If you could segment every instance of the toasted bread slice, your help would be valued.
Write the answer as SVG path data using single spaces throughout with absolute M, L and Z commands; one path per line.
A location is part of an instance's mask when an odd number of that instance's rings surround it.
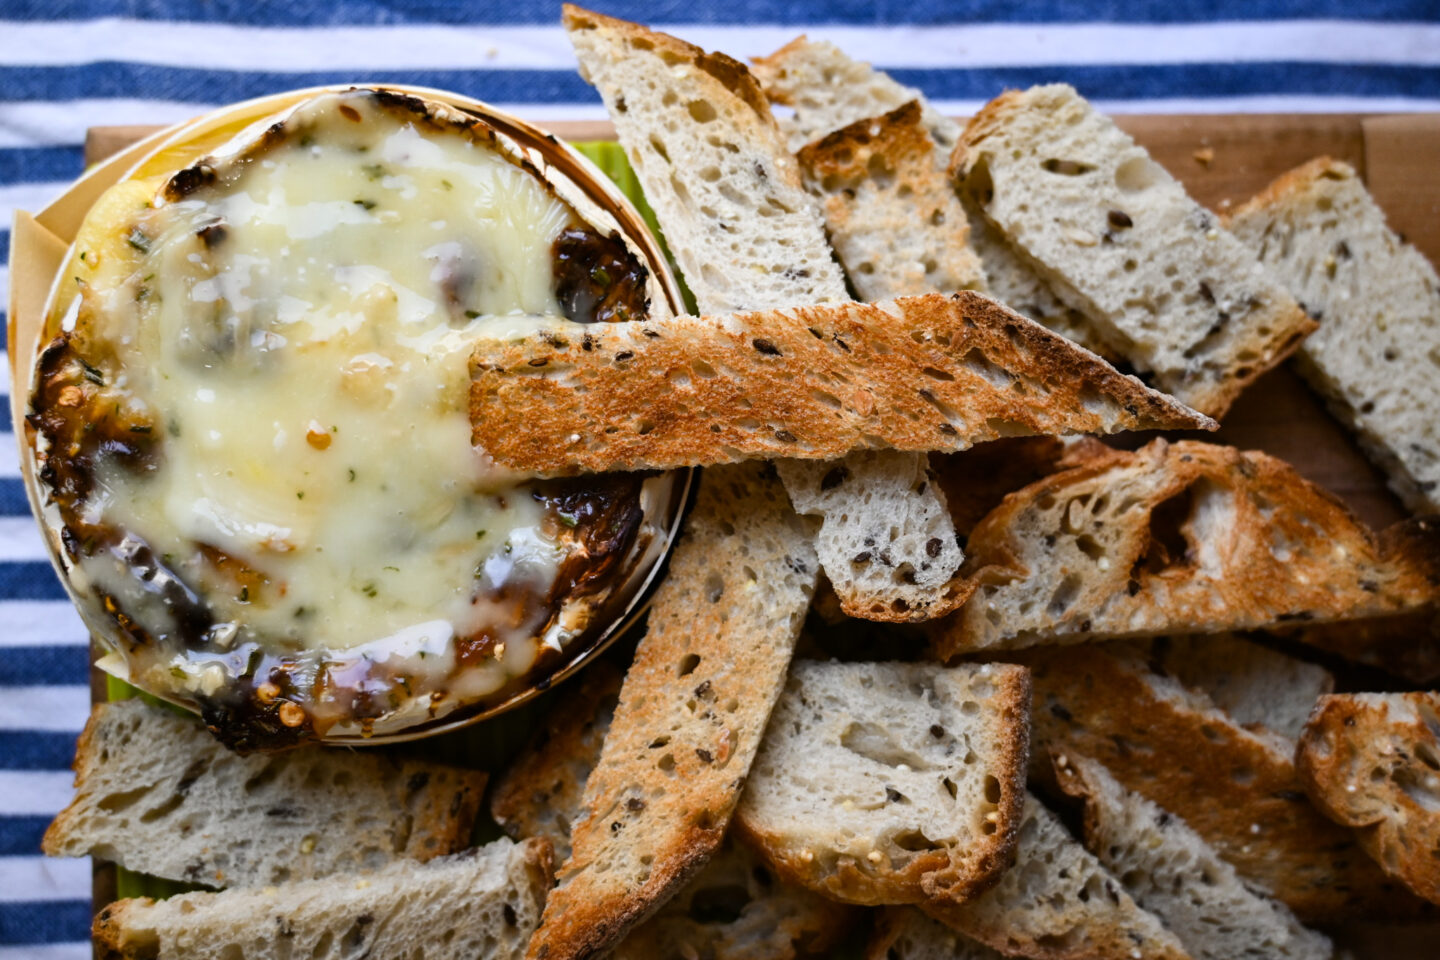
M 1391 616 L 1316 625 L 1287 625 L 1272 632 L 1338 655 L 1353 662 L 1371 666 L 1416 686 L 1435 687 L 1440 681 L 1440 603 L 1430 608 Z
M 398 858 L 425 860 L 467 848 L 486 782 L 485 773 L 375 753 L 307 747 L 279 754 L 239 756 L 224 748 L 197 720 L 134 699 L 97 705 L 79 740 L 75 764 L 77 796 L 48 828 L 42 844 L 48 856 L 99 856 L 141 873 L 218 888 L 257 886 L 378 868 Z
M 1302 926 L 1284 905 L 1249 891 L 1231 866 L 1179 818 L 1119 784 L 1102 765 L 1090 759 L 1054 751 L 1055 776 L 1062 791 L 1083 801 L 1085 844 L 1143 908 L 1155 914 L 1197 960 L 1221 960 L 1289 958 L 1308 960 L 1329 960 L 1333 950 L 1327 938 Z
M 976 650 L 1074 642 L 1100 637 L 1135 637 L 1261 628 L 1279 623 L 1349 620 L 1432 608 L 1440 594 L 1440 525 L 1426 520 L 1406 520 L 1376 537 L 1339 500 L 1305 480 L 1288 465 L 1266 454 L 1200 443 L 1155 441 L 1141 450 L 1052 475 L 1006 498 L 970 535 L 965 571 L 980 587 L 967 604 L 936 628 L 936 649 L 944 656 Z
M 1235 634 L 1212 634 L 1156 639 L 1150 650 L 1151 661 L 1188 687 L 1202 691 L 1220 709 L 1248 730 L 1266 730 L 1292 741 L 1297 739 L 1317 700 L 1334 689 L 1334 677 L 1324 667 L 1298 659 Z
M 557 863 L 564 863 L 571 855 L 570 838 L 573 825 L 583 816 L 583 787 L 598 759 L 618 701 L 623 675 L 605 660 L 587 666 L 579 678 L 565 686 L 563 696 L 493 788 L 489 807 L 495 820 L 512 838 L 543 837 L 551 842 Z
M 1097 112 L 1068 85 L 1051 85 L 1004 93 L 971 119 L 951 162 L 960 187 L 1019 254 L 1029 260 L 1057 295 L 1084 314 L 1104 341 L 1153 378 L 1155 385 L 1210 416 L 1221 417 L 1245 386 L 1293 352 L 1315 324 L 1245 246 L 1186 194 L 1182 186 L 1107 118 Z
M 915 907 L 889 907 L 878 913 L 864 954 L 865 960 L 999 960 L 1003 955 L 928 916 Z
M 538 919 L 552 877 L 549 844 L 540 838 L 517 844 L 503 838 L 484 847 L 423 863 L 400 859 L 364 877 L 349 875 L 289 882 L 271 887 L 182 894 L 159 902 L 144 898 L 117 901 L 102 909 L 93 922 L 98 953 L 107 960 L 215 960 L 219 958 L 270 960 L 304 957 L 316 960 L 346 960 L 357 957 L 424 957 L 428 960 L 472 960 L 476 958 L 520 958 Z
M 505 467 L 542 475 L 657 468 L 785 457 L 830 460 L 853 451 L 888 446 L 908 451 L 957 450 L 1000 436 L 1107 432 L 1136 429 L 1209 427 L 1214 422 L 1118 373 L 1098 358 L 978 293 L 903 298 L 892 303 L 805 307 L 731 316 L 588 325 L 553 321 L 479 339 L 472 358 L 471 417 L 474 441 Z
M 647 921 L 632 931 L 609 955 L 616 960 L 650 960 L 695 957 L 705 960 L 792 960 L 796 957 L 826 957 L 845 938 L 860 911 L 780 880 L 746 844 L 729 836 L 697 877 Z
M 963 209 L 944 172 L 936 168 L 936 144 L 923 123 L 920 103 L 912 101 L 889 113 L 850 124 L 799 150 L 797 157 L 808 189 L 823 200 L 827 234 L 859 299 L 871 302 L 933 292 L 948 293 L 963 289 L 985 291 L 985 276 L 979 258 L 968 242 L 969 229 Z
M 966 901 L 994 884 L 1012 856 L 1023 803 L 1028 741 L 1029 687 L 1024 669 L 986 665 L 946 668 L 929 664 L 796 662 L 774 714 L 737 814 L 736 827 L 756 844 L 781 876 L 833 898 L 858 904 L 917 903 L 933 898 Z
M 1389 476 L 1391 486 L 1413 513 L 1440 513 L 1440 380 L 1433 351 L 1440 345 L 1440 278 L 1426 257 L 1387 226 L 1384 215 L 1352 167 L 1324 156 L 1287 173 L 1231 215 L 1227 226 L 1248 246 L 1320 324 L 1319 330 L 1305 341 L 1296 357 L 1297 370 L 1326 398 L 1333 413 L 1356 433 L 1364 449 Z
M 1025 804 L 1014 864 L 990 891 L 966 903 L 932 901 L 921 908 L 933 918 L 1006 955 L 1055 960 L 1143 957 L 1147 960 L 1177 960 L 1191 956 L 1159 919 L 1137 904 L 1102 864 L 1068 833 L 1057 817 L 1031 795 Z
M 918 90 L 900 84 L 887 74 L 852 58 L 829 42 L 813 41 L 802 35 L 768 56 L 752 59 L 752 71 L 771 101 L 793 108 L 793 114 L 779 121 L 791 152 L 799 152 L 805 145 L 860 120 L 877 117 L 914 102 L 920 106 L 922 123 L 939 148 L 935 162 L 943 168 L 961 133 L 961 124 L 935 111 Z
M 779 481 L 764 464 L 706 469 L 683 534 L 650 609 L 648 627 L 626 679 L 600 758 L 584 789 L 585 816 L 573 827 L 571 860 L 564 864 L 529 952 L 533 960 L 594 956 L 612 947 L 685 885 L 716 851 L 729 822 L 786 672 L 819 573 L 812 526 L 791 512 Z
M 1330 923 L 1350 919 L 1409 919 L 1422 914 L 1424 905 L 1386 877 L 1360 848 L 1351 832 L 1329 821 L 1307 801 L 1291 756 L 1291 742 L 1270 733 L 1248 731 L 1229 718 L 1201 694 L 1154 670 L 1143 650 L 1126 644 L 1089 645 L 1028 650 L 1009 656 L 1031 667 L 1035 694 L 1032 718 L 1035 754 L 1054 749 L 1100 761 L 1120 783 L 1182 819 L 1227 861 L 1249 885 L 1286 904 L 1302 921 Z M 1032 762 L 1032 778 L 1047 770 Z
M 1426 900 L 1440 904 L 1440 692 L 1340 694 L 1323 697 L 1305 727 L 1295 759 L 1309 796 L 1332 820 L 1357 829 L 1361 844 L 1383 869 Z

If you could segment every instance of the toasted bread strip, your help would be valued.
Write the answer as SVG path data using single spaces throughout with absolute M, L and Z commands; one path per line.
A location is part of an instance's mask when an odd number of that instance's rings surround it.
M 1440 692 L 1340 694 L 1323 697 L 1305 727 L 1295 759 L 1309 796 L 1331 819 L 1356 829 L 1362 846 L 1386 872 L 1429 901 L 1440 904 Z
M 136 699 L 97 705 L 79 740 L 75 762 L 76 797 L 48 828 L 42 844 L 48 856 L 100 856 L 141 873 L 213 887 L 250 887 L 376 868 L 401 857 L 425 860 L 467 848 L 486 782 L 485 773 L 380 754 L 307 747 L 279 754 L 239 756 L 224 748 L 198 721 Z
M 1246 385 L 1292 353 L 1315 325 L 1274 277 L 1138 145 L 1068 86 L 1058 84 L 1005 93 L 983 108 L 968 124 L 951 164 L 961 188 L 1015 249 L 1035 266 L 1057 295 L 1085 314 L 1103 339 L 1139 369 L 1153 374 L 1155 384 L 1210 416 L 1221 417 Z
M 827 233 L 854 289 L 862 300 L 871 302 L 934 292 L 949 293 L 964 289 L 985 291 L 985 276 L 979 258 L 968 242 L 969 230 L 963 209 L 944 172 L 936 169 L 936 144 L 925 127 L 919 103 L 913 101 L 889 113 L 850 124 L 799 150 L 797 157 L 809 191 L 823 200 Z
M 1182 820 L 1145 798 L 1122 787 L 1099 762 L 1054 751 L 1052 758 L 1059 787 L 1067 794 L 1083 801 L 1085 844 L 1142 907 L 1158 916 L 1197 960 L 1290 960 L 1329 960 L 1333 950 L 1327 938 L 1302 926 L 1284 905 L 1249 891 L 1231 866 Z
M 612 947 L 686 884 L 715 852 L 726 829 L 785 675 L 818 575 L 813 529 L 790 510 L 779 482 L 764 464 L 707 469 L 684 533 L 650 609 L 648 627 L 626 679 L 599 761 L 584 788 L 586 815 L 573 829 L 571 859 L 564 865 L 528 954 L 534 960 L 595 956 Z
M 1302 921 L 1329 923 L 1350 919 L 1414 919 L 1426 908 L 1397 883 L 1390 881 L 1360 848 L 1353 833 L 1329 821 L 1307 801 L 1285 738 L 1243 729 L 1197 692 L 1188 690 L 1171 677 L 1155 673 L 1144 651 L 1127 644 L 1090 645 L 1040 648 L 1007 656 L 1031 667 L 1035 694 L 1032 718 L 1035 753 L 1056 750 L 1097 760 L 1123 785 L 1184 820 L 1251 885 L 1286 904 Z M 1032 779 L 1046 770 L 1032 761 Z
M 552 877 L 549 844 L 540 838 L 517 844 L 503 838 L 484 847 L 422 863 L 401 859 L 363 877 L 348 875 L 288 882 L 277 886 L 184 894 L 157 902 L 147 898 L 122 900 L 105 907 L 94 919 L 94 938 L 104 960 L 216 960 L 220 958 L 275 960 L 303 957 L 315 960 L 347 960 L 358 957 L 424 957 L 428 960 L 459 960 L 519 958 L 538 919 Z
M 1352 167 L 1323 156 L 1287 173 L 1233 213 L 1227 225 L 1266 264 L 1321 326 L 1302 345 L 1296 357 L 1297 370 L 1325 397 L 1337 418 L 1354 430 L 1367 453 L 1389 476 L 1391 486 L 1413 513 L 1440 513 L 1440 384 L 1434 351 L 1440 347 L 1440 278 L 1426 257 L 1387 226 L 1384 215 Z
M 1150 960 L 1181 960 L 1191 955 L 1157 917 L 1138 905 L 1098 860 L 1070 836 L 1060 820 L 1031 795 L 1025 805 L 1014 863 L 993 889 L 966 903 L 931 901 L 921 908 L 932 917 L 1003 954 L 1051 960 L 1071 960 L 1140 957 Z
M 876 917 L 872 934 L 864 954 L 865 960 L 1000 960 L 1002 954 L 929 917 L 915 907 L 891 907 L 883 910 Z
M 1024 670 L 1010 666 L 971 665 L 949 668 L 928 664 L 797 661 L 774 714 L 737 814 L 736 824 L 783 877 L 835 899 L 868 905 L 970 899 L 994 884 L 1012 857 L 1023 804 L 1029 738 L 1028 719 L 1030 691 Z
M 784 457 L 830 460 L 855 450 L 889 447 L 912 451 L 957 450 L 1000 436 L 1107 432 L 1138 429 L 1211 427 L 1213 422 L 1115 370 L 1097 358 L 980 294 L 904 298 L 892 303 L 803 307 L 755 314 L 594 325 L 548 321 L 526 333 L 480 339 L 472 357 L 471 416 L 474 442 L 505 466 L 538 475 L 658 468 Z
M 1440 683 L 1440 603 L 1432 607 L 1399 615 L 1312 625 L 1288 625 L 1271 631 L 1338 655 L 1348 660 L 1373 667 L 1416 686 L 1433 687 Z
M 1108 458 L 1045 478 L 1006 498 L 970 535 L 965 573 L 980 585 L 968 604 L 935 627 L 936 650 L 944 657 L 975 650 L 1074 642 L 1103 637 L 1136 637 L 1260 628 L 1280 623 L 1349 620 L 1432 608 L 1440 596 L 1440 525 L 1426 520 L 1405 520 L 1376 537 L 1337 499 L 1302 478 L 1288 465 L 1266 454 L 1201 443 L 1155 441 L 1138 452 Z
M 999 438 L 958 453 L 937 453 L 930 456 L 932 474 L 943 489 L 956 530 L 967 539 L 979 523 L 1009 495 L 1034 482 L 1061 471 L 1096 462 L 1098 458 L 1126 455 L 1095 438 L 1086 436 L 1064 438 L 1048 436 Z

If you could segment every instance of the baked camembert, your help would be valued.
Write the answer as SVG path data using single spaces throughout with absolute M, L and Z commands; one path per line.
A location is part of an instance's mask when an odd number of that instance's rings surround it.
M 649 539 L 637 475 L 543 484 L 502 474 L 469 444 L 467 346 L 476 328 L 538 315 L 613 322 L 647 315 L 647 270 L 620 238 L 586 223 L 537 170 L 503 147 L 492 128 L 446 107 L 388 91 L 357 90 L 312 98 L 204 160 L 167 177 L 121 182 L 96 204 L 78 238 L 67 278 L 77 291 L 38 361 L 30 419 L 46 510 L 59 532 L 63 566 L 86 619 L 124 662 L 117 670 L 145 690 L 197 707 L 216 734 L 237 749 L 272 748 L 315 738 L 396 730 L 508 696 L 554 668 L 567 644 L 586 629 Z

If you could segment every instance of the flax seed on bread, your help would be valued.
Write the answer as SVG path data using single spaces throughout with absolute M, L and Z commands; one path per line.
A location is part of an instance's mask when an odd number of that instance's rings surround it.
M 301 956 L 315 960 L 349 960 L 356 957 L 424 957 L 428 960 L 461 960 L 521 958 L 531 931 L 535 928 L 552 877 L 549 844 L 540 838 L 516 844 L 502 838 L 486 846 L 422 863 L 400 859 L 365 877 L 343 875 L 287 882 L 276 886 L 183 894 L 158 902 L 146 898 L 121 900 L 106 907 L 94 919 L 94 938 L 103 960 L 279 960 Z
M 1440 692 L 1338 694 L 1322 698 L 1305 726 L 1295 758 L 1309 797 L 1333 820 L 1356 829 L 1362 846 L 1389 875 L 1397 878 L 1418 895 L 1434 903 L 1440 903 Z
M 968 651 L 1125 636 L 1150 636 L 1260 628 L 1285 623 L 1348 620 L 1433 608 L 1440 588 L 1440 528 L 1430 521 L 1409 520 L 1374 535 L 1336 498 L 1307 481 L 1285 463 L 1262 453 L 1189 441 L 1169 443 L 1161 439 L 1140 450 L 1049 476 L 1011 495 L 970 534 L 965 572 L 979 588 L 960 611 L 935 626 L 936 648 L 945 657 Z
M 1029 687 L 1024 669 L 986 665 L 946 668 L 928 664 L 798 661 L 776 707 L 737 814 L 736 824 L 785 878 L 839 900 L 863 904 L 916 903 L 932 899 L 963 901 L 994 885 L 1012 855 L 1023 802 L 1028 740 Z
M 1183 187 L 1109 119 L 1098 113 L 1071 87 L 1058 84 L 1005 93 L 983 108 L 969 123 L 951 162 L 958 185 L 985 217 L 1067 303 L 1082 312 L 1110 347 L 1152 376 L 1155 385 L 1210 416 L 1221 417 L 1248 382 L 1286 358 L 1315 326 L 1286 290 L 1216 218 L 1185 194 Z
M 399 759 L 376 751 L 357 752 L 308 747 L 278 754 L 239 756 L 224 748 L 197 720 L 135 699 L 97 705 L 80 738 L 75 763 L 77 795 L 46 831 L 42 847 L 49 856 L 97 856 L 154 876 L 212 887 L 250 887 L 378 868 L 401 857 L 424 860 L 467 848 L 485 785 L 485 773 L 425 762 Z
M 1247 245 L 1319 323 L 1319 330 L 1305 340 L 1296 356 L 1296 368 L 1327 400 L 1336 417 L 1355 431 L 1366 452 L 1389 476 L 1391 486 L 1413 513 L 1440 513 L 1440 433 L 1435 412 L 1440 408 L 1440 278 L 1425 256 L 1396 234 L 1352 167 L 1324 156 L 1287 173 L 1230 215 L 1227 226 Z
M 601 755 L 584 788 L 585 815 L 572 829 L 572 857 L 563 866 L 528 954 L 534 960 L 595 956 L 615 946 L 697 874 L 720 846 L 773 705 L 782 688 L 795 643 L 819 575 L 812 525 L 791 512 L 778 479 L 763 463 L 706 469 L 698 495 L 650 609 L 647 629 L 625 680 Z
M 1233 868 L 1181 819 L 1120 785 L 1103 766 L 1090 758 L 1052 751 L 1057 782 L 1064 793 L 1084 802 L 1084 844 L 1119 881 L 1138 904 L 1158 917 L 1197 960 L 1330 960 L 1332 947 L 1326 937 L 1303 927 L 1284 905 L 1248 890 Z

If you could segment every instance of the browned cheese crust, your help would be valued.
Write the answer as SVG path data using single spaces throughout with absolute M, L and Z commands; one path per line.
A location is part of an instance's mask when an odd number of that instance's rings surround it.
M 1213 422 L 985 296 L 969 292 L 906 298 L 880 305 L 849 303 L 703 318 L 688 317 L 594 326 L 550 324 L 522 338 L 498 337 L 479 343 L 472 358 L 471 416 L 474 442 L 504 466 L 530 473 L 558 475 L 782 458 L 837 459 L 854 450 L 887 447 L 913 451 L 958 450 L 1002 436 L 1113 432 L 1118 430 L 1213 428 Z
M 1250 883 L 1289 906 L 1302 921 L 1330 923 L 1351 919 L 1413 919 L 1423 914 L 1426 906 L 1388 878 L 1360 848 L 1353 833 L 1331 822 L 1307 801 L 1300 776 L 1280 740 L 1251 734 L 1208 705 L 1190 698 L 1173 680 L 1154 674 L 1142 656 L 1115 645 L 1041 648 L 1012 656 L 1031 667 L 1035 693 L 1032 717 L 1035 755 L 1044 758 L 1052 748 L 1093 759 L 1106 766 L 1117 781 L 1185 821 Z
M 615 946 L 630 929 L 652 914 L 700 870 L 720 844 L 784 678 L 819 573 L 811 527 L 791 512 L 783 488 L 766 465 L 749 464 L 706 471 L 686 528 L 650 610 L 648 628 L 626 678 L 601 757 L 585 788 L 586 815 L 572 831 L 573 857 L 563 866 L 528 954 L 533 960 L 590 957 Z
M 964 574 L 979 585 L 966 605 L 934 629 L 936 653 L 945 658 L 973 650 L 1075 642 L 1095 638 L 1210 632 L 1366 618 L 1433 609 L 1440 596 L 1440 528 L 1433 519 L 1408 519 L 1376 535 L 1357 520 L 1338 498 L 1305 480 L 1287 464 L 1263 453 L 1188 441 L 1173 443 L 1157 440 L 1137 452 L 1114 454 L 1045 478 L 1010 495 L 976 527 L 969 539 Z
M 1321 698 L 1305 727 L 1295 757 L 1309 797 L 1333 820 L 1357 830 L 1361 845 L 1386 872 L 1429 901 L 1440 904 L 1440 692 L 1334 695 Z

